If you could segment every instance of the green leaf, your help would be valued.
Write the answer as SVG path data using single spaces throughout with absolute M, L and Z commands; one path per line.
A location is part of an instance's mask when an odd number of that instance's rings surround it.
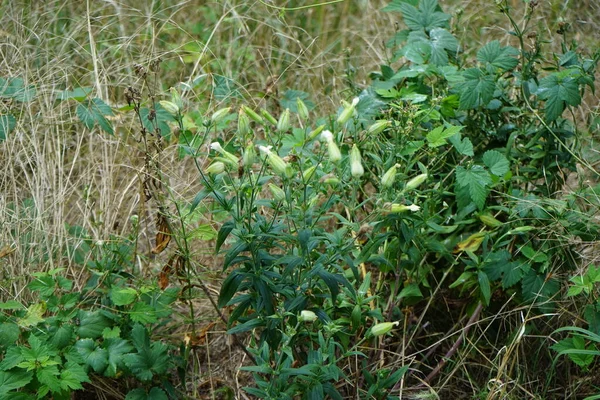
M 493 182 L 488 172 L 481 166 L 474 165 L 468 170 L 461 166 L 456 167 L 456 182 L 458 187 L 467 189 L 470 198 L 480 210 L 484 207 L 487 196 L 489 192 L 488 186 Z
M 440 11 L 437 0 L 421 0 L 419 4 L 419 10 L 407 2 L 398 2 L 396 1 L 384 8 L 384 11 L 400 11 L 403 15 L 404 21 L 408 28 L 414 31 L 423 30 L 428 31 L 434 28 L 440 28 L 447 27 L 449 18 L 451 16 Z
M 449 64 L 448 51 L 455 53 L 459 48 L 459 44 L 457 40 L 451 33 L 444 29 L 440 28 L 434 28 L 427 34 L 421 31 L 414 31 L 409 34 L 407 45 L 402 49 L 401 53 L 409 60 L 417 64 L 423 64 L 427 62 L 437 66 L 444 66 Z
M 62 349 L 69 345 L 74 337 L 74 330 L 72 325 L 65 323 L 56 330 L 57 331 L 52 332 L 49 342 L 58 349 Z
M 283 96 L 279 101 L 280 104 L 283 110 L 288 109 L 296 114 L 298 112 L 297 99 L 300 98 L 304 103 L 309 111 L 314 109 L 316 105 L 313 101 L 310 100 L 308 93 L 302 91 L 296 90 L 286 90 Z
M 560 288 L 559 282 L 553 278 L 549 278 L 544 274 L 539 274 L 531 268 L 528 273 L 522 278 L 522 293 L 525 300 L 530 301 L 535 301 L 537 304 L 549 302 L 552 297 L 557 294 Z M 550 310 L 555 306 L 551 303 L 547 303 L 543 308 L 549 310 Z
M 411 284 L 402 289 L 402 290 L 398 296 L 398 300 L 404 298 L 423 298 L 422 292 L 420 290 L 419 285 L 415 283 L 411 283 Z
M 113 302 L 116 306 L 123 306 L 128 305 L 132 303 L 136 300 L 138 294 L 136 290 L 132 288 L 113 287 L 110 291 L 110 297 Z
M 0 97 L 5 98 L 11 98 L 19 102 L 28 102 L 34 99 L 36 95 L 36 90 L 35 86 L 31 85 L 25 86 L 24 80 L 20 77 L 11 78 L 6 80 L 0 78 Z
M 33 377 L 33 372 L 29 371 L 17 370 L 15 371 L 0 371 L 0 394 L 5 394 L 12 390 L 16 390 L 25 386 L 30 382 Z
M 93 90 L 91 87 L 78 87 L 73 90 L 65 90 L 57 92 L 56 95 L 57 100 L 65 100 L 74 99 L 78 101 L 82 101 L 86 99 Z
M 225 307 L 227 304 L 236 293 L 240 285 L 244 279 L 244 275 L 237 270 L 233 270 L 229 275 L 224 281 L 222 285 L 218 300 L 218 307 Z
M 511 70 L 517 66 L 519 61 L 517 57 L 520 53 L 517 49 L 510 46 L 504 47 L 501 46 L 499 41 L 495 40 L 488 43 L 477 52 L 477 60 L 487 66 L 495 67 L 489 72 L 495 72 L 494 69 L 497 68 L 506 71 Z
M 82 338 L 87 338 L 96 339 L 101 337 L 104 329 L 112 326 L 112 321 L 102 314 L 99 310 L 91 312 L 82 310 L 80 310 L 78 314 L 79 322 L 78 335 Z
M 104 131 L 110 134 L 114 134 L 114 131 L 110 122 L 105 117 L 113 114 L 112 108 L 98 98 L 92 98 L 94 99 L 84 101 L 78 105 L 76 112 L 79 118 L 90 131 L 97 123 Z
M 525 268 L 526 265 L 516 261 L 510 262 L 511 255 L 506 249 L 498 252 L 490 254 L 486 260 L 483 269 L 487 274 L 491 280 L 497 280 L 502 279 L 502 284 L 503 290 L 513 286 L 521 280 L 524 274 Z
M 45 367 L 36 369 L 36 377 L 38 381 L 49 388 L 52 392 L 56 393 L 61 391 L 61 386 L 59 378 L 60 373 L 59 373 L 57 365 L 50 365 Z
M 265 325 L 265 323 L 262 319 L 256 318 L 254 318 L 241 324 L 239 324 L 232 328 L 227 331 L 228 334 L 234 334 L 246 332 Z
M 479 271 L 478 274 L 478 278 L 479 286 L 485 305 L 489 305 L 491 298 L 491 289 L 489 279 L 487 275 L 484 271 Z
M 33 304 L 28 307 L 26 315 L 22 318 L 17 321 L 18 325 L 22 327 L 28 327 L 37 325 L 39 323 L 44 321 L 43 315 L 46 311 L 46 304 L 47 303 L 43 302 Z
M 137 302 L 132 308 L 129 314 L 132 321 L 137 323 L 148 324 L 154 323 L 158 321 L 155 308 L 145 303 L 141 302 Z
M 90 339 L 80 339 L 75 343 L 75 347 L 78 353 L 83 359 L 95 372 L 100 373 L 104 372 L 108 364 L 108 351 L 100 347 L 95 344 L 94 340 Z
M 9 300 L 6 302 L 0 303 L 0 310 L 21 310 L 25 308 L 21 303 L 15 300 Z
M 19 326 L 15 324 L 10 322 L 5 322 L 0 324 L 0 347 L 7 347 L 14 344 L 19 339 L 20 335 L 20 331 Z
M 494 76 L 487 74 L 479 68 L 472 68 L 464 71 L 463 75 L 464 81 L 459 85 L 460 93 L 460 100 L 459 107 L 463 110 L 473 109 L 487 104 L 492 100 L 495 88 L 495 83 Z
M 443 126 L 439 126 L 428 133 L 426 137 L 429 147 L 433 148 L 441 146 L 447 143 L 446 139 L 450 138 L 459 133 L 463 128 L 463 126 L 451 126 L 447 128 Z
M 144 127 L 148 132 L 155 133 L 156 129 L 160 130 L 160 135 L 168 139 L 170 136 L 171 129 L 170 128 L 169 123 L 175 121 L 173 115 L 167 111 L 158 103 L 156 103 L 155 108 L 154 116 L 152 120 L 150 118 L 151 114 L 149 108 L 140 108 L 140 116 Z
M 137 323 L 132 330 L 132 339 L 137 350 L 137 353 L 131 353 L 123 355 L 123 360 L 125 364 L 134 374 L 138 378 L 143 381 L 149 381 L 155 374 L 159 374 L 165 373 L 170 364 L 169 361 L 168 347 L 160 342 L 155 342 L 150 345 L 150 341 L 146 329 Z
M 579 91 L 579 86 L 577 82 L 577 76 L 578 72 L 573 70 L 566 70 L 555 73 L 546 77 L 541 80 L 537 92 L 539 99 L 546 100 L 545 109 L 545 113 L 547 121 L 553 121 L 561 116 L 567 105 L 574 106 L 578 106 L 582 100 Z
M 16 120 L 14 116 L 10 114 L 2 114 L 4 115 L 0 115 L 0 142 L 6 140 L 7 136 L 13 131 L 16 126 Z
M 562 354 L 567 354 L 571 360 L 581 367 L 587 367 L 593 362 L 595 354 L 586 348 L 584 339 L 578 335 L 564 339 L 551 346 L 552 349 Z M 600 355 L 600 353 L 596 352 L 596 355 Z
M 71 362 L 67 362 L 65 365 L 63 370 L 60 375 L 60 384 L 62 389 L 66 391 L 71 390 L 79 390 L 83 389 L 82 382 L 90 383 L 90 380 L 88 376 L 83 367 L 78 364 Z
M 482 159 L 485 165 L 489 168 L 491 173 L 499 177 L 503 177 L 509 170 L 510 166 L 509 162 L 503 154 L 495 150 L 487 150 L 484 154 Z
M 152 387 L 149 393 L 146 393 L 142 388 L 135 389 L 129 392 L 124 400 L 168 400 L 166 393 L 161 389 L 156 387 Z
M 124 367 L 123 359 L 123 355 L 131 352 L 134 348 L 127 340 L 123 339 L 105 339 L 104 345 L 108 353 L 108 366 L 104 374 L 108 377 L 115 377 L 118 371 Z
M 461 135 L 462 134 L 458 133 L 448 139 L 449 141 L 460 154 L 470 156 L 474 156 L 473 144 L 467 136 L 461 140 Z
M 53 277 L 47 275 L 43 276 L 39 276 L 34 280 L 30 282 L 27 286 L 30 290 L 34 291 L 38 291 L 42 297 L 47 298 L 53 295 L 56 287 L 56 282 Z
M 235 228 L 235 221 L 231 220 L 224 223 L 219 230 L 217 237 L 216 244 L 216 248 L 215 252 L 218 253 L 222 245 L 225 241 L 229 235 L 231 231 Z

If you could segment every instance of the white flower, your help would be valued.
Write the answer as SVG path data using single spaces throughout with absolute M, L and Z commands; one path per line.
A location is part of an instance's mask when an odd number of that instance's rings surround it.
M 328 130 L 324 130 L 321 134 L 321 139 L 324 141 L 329 142 L 333 141 L 333 136 L 332 132 Z
M 359 97 L 354 97 L 352 101 L 352 106 L 356 106 L 359 103 L 360 99 Z
M 210 148 L 213 150 L 218 151 L 216 152 L 222 153 L 224 150 L 219 142 L 214 142 L 210 144 Z

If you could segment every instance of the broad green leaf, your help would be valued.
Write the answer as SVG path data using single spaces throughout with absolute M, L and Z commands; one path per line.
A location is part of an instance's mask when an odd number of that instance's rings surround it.
M 534 301 L 538 304 L 543 303 L 547 303 L 541 306 L 546 310 L 550 310 L 554 307 L 553 303 L 548 303 L 553 296 L 557 294 L 560 288 L 559 282 L 555 278 L 550 278 L 544 274 L 539 274 L 531 268 L 528 273 L 522 278 L 522 293 L 525 300 L 530 301 Z
M 140 115 L 142 122 L 144 128 L 149 132 L 154 133 L 158 130 L 160 133 L 160 135 L 168 139 L 170 136 L 171 129 L 169 123 L 175 120 L 172 114 L 165 110 L 160 104 L 156 103 L 155 107 L 155 111 L 151 119 L 151 114 L 149 109 L 145 107 L 140 109 Z
M 471 200 L 473 201 L 480 210 L 483 209 L 489 191 L 488 187 L 492 182 L 490 175 L 482 166 L 474 165 L 468 170 L 461 166 L 456 167 L 456 182 L 457 186 L 467 189 Z
M 439 126 L 428 133 L 426 137 L 429 147 L 433 148 L 441 146 L 447 143 L 446 139 L 450 138 L 458 133 L 462 130 L 463 126 L 451 126 L 447 128 L 443 126 Z
M 511 255 L 508 251 L 503 250 L 490 254 L 485 261 L 483 270 L 487 273 L 488 277 L 493 281 L 501 279 L 503 288 L 506 289 L 513 286 L 521 280 L 525 272 L 527 265 L 516 261 L 510 261 Z
M 157 374 L 159 375 L 164 373 L 170 365 L 169 360 L 168 347 L 160 342 L 155 342 L 149 347 L 139 348 L 137 353 L 128 353 L 123 356 L 123 360 L 125 364 L 134 374 L 137 378 L 143 381 L 148 381 L 152 379 L 153 375 Z
M 111 123 L 106 118 L 106 116 L 114 115 L 111 108 L 99 98 L 94 98 L 90 100 L 85 100 L 78 105 L 76 111 L 79 118 L 89 130 L 91 129 L 97 124 L 105 131 L 110 134 L 114 133 Z
M 154 387 L 147 393 L 142 388 L 135 389 L 131 391 L 126 395 L 125 400 L 168 400 L 168 396 L 166 394 L 161 388 Z
M 218 100 L 231 100 L 231 98 L 243 98 L 238 85 L 235 80 L 225 76 L 221 75 L 213 75 L 213 83 L 214 87 L 213 92 L 214 97 Z
M 315 109 L 315 103 L 310 100 L 308 93 L 302 91 L 296 90 L 286 90 L 283 96 L 279 101 L 280 104 L 283 110 L 288 109 L 296 114 L 298 111 L 297 99 L 300 98 L 304 103 L 309 111 Z
M 56 287 L 56 281 L 50 276 L 46 275 L 44 276 L 40 276 L 34 280 L 30 282 L 27 286 L 30 290 L 34 291 L 38 291 L 41 296 L 47 298 L 53 295 Z
M 123 359 L 123 355 L 128 353 L 134 350 L 134 348 L 127 340 L 121 339 L 105 339 L 104 345 L 108 353 L 108 366 L 105 371 L 104 375 L 110 377 L 115 377 L 118 371 L 124 367 Z
M 74 337 L 74 329 L 72 325 L 65 323 L 57 329 L 55 331 L 51 332 L 51 336 L 49 342 L 58 349 L 62 349 L 69 345 Z
M 79 322 L 78 335 L 82 338 L 87 338 L 96 339 L 101 337 L 104 329 L 112 326 L 112 321 L 101 313 L 100 311 L 96 311 L 90 312 L 91 311 L 80 310 L 78 314 Z
M 30 101 L 34 99 L 36 95 L 36 90 L 35 86 L 31 85 L 25 86 L 24 80 L 20 77 L 17 77 L 6 80 L 0 78 L 0 98 L 11 98 L 21 103 Z
M 501 46 L 499 41 L 495 40 L 488 43 L 477 52 L 477 60 L 487 66 L 491 66 L 506 71 L 511 70 L 517 66 L 519 61 L 517 57 L 520 53 L 517 49 L 510 46 L 504 47 Z
M 589 330 L 596 334 L 600 334 L 600 311 L 597 310 L 597 306 L 589 304 L 585 307 L 584 312 L 584 317 L 588 325 Z
M 64 391 L 73 390 L 79 390 L 83 389 L 82 382 L 90 383 L 91 382 L 88 376 L 83 367 L 76 363 L 71 362 L 67 362 L 64 367 L 60 375 L 60 383 L 61 387 Z
M 414 283 L 413 283 L 402 289 L 402 290 L 398 296 L 398 300 L 404 298 L 423 298 L 422 292 L 421 292 L 418 284 Z
M 460 109 L 466 110 L 475 108 L 486 105 L 491 100 L 492 100 L 495 88 L 495 82 L 494 77 L 477 68 L 472 68 L 464 71 L 463 75 L 464 81 L 459 85 L 460 91 Z
M 561 116 L 567 105 L 574 106 L 579 106 L 581 99 L 576 75 L 579 72 L 571 70 L 567 70 L 552 74 L 542 79 L 538 88 L 537 94 L 540 99 L 546 100 L 545 107 L 545 113 L 547 121 L 553 121 Z
M 60 374 L 57 365 L 51 365 L 44 367 L 36 369 L 36 377 L 38 381 L 49 388 L 53 392 L 61 392 L 61 386 L 59 376 Z
M 494 150 L 487 150 L 484 154 L 482 159 L 485 165 L 489 168 L 491 173 L 499 177 L 503 177 L 509 170 L 510 166 L 509 162 L 503 154 L 498 151 Z
M 584 339 L 582 337 L 575 335 L 575 336 L 564 339 L 550 347 L 561 354 L 567 354 L 572 361 L 581 367 L 587 367 L 593 362 L 595 355 L 600 355 L 600 352 L 595 350 L 591 352 L 586 348 Z
M 19 326 L 13 323 L 8 322 L 0 323 L 0 347 L 7 347 L 14 344 L 19 339 L 20 335 L 20 331 Z
M 78 101 L 82 101 L 86 99 L 93 90 L 91 87 L 78 87 L 73 90 L 66 90 L 60 91 L 56 93 L 56 98 L 59 100 L 65 100 L 74 99 Z
M 389 4 L 382 9 L 382 11 L 387 12 L 401 12 L 401 5 L 407 3 L 412 6 L 417 7 L 419 3 L 419 0 L 392 0 Z
M 147 324 L 156 323 L 158 320 L 155 308 L 143 302 L 137 302 L 132 308 L 129 314 L 132 321 L 139 323 Z
M 457 132 L 457 134 L 447 139 L 459 153 L 465 155 L 470 156 L 474 156 L 473 144 L 467 136 L 461 140 L 461 134 Z
M 440 11 L 437 0 L 420 0 L 418 9 L 407 2 L 394 2 L 383 10 L 388 11 L 400 11 L 403 15 L 404 21 L 408 28 L 414 31 L 423 30 L 428 31 L 434 28 L 440 28 L 447 27 L 450 17 L 451 16 Z
M 15 300 L 9 300 L 6 302 L 0 303 L 0 310 L 20 310 L 25 308 L 22 303 L 19 302 Z
M 94 340 L 90 339 L 80 339 L 75 343 L 75 347 L 77 351 L 86 363 L 88 365 L 97 373 L 103 373 L 108 365 L 108 351 L 105 349 L 100 347 L 95 344 Z
M 37 325 L 39 323 L 44 321 L 43 315 L 46 311 L 46 303 L 42 301 L 43 302 L 33 304 L 28 307 L 26 315 L 22 318 L 17 321 L 18 325 L 22 327 L 28 327 Z
M 429 63 L 438 66 L 444 66 L 448 64 L 448 51 L 455 53 L 458 52 L 459 44 L 456 38 L 449 32 L 445 29 L 440 28 L 436 28 L 431 30 L 428 35 L 422 31 L 414 31 L 409 34 L 406 46 L 402 49 L 402 53 L 406 58 L 414 63 L 419 64 Z
M 33 377 L 33 373 L 29 371 L 17 370 L 15 371 L 0 371 L 0 394 L 5 394 L 12 390 L 16 390 L 25 386 L 30 382 Z
M 0 142 L 6 140 L 7 136 L 13 131 L 16 126 L 16 120 L 14 116 L 10 114 L 3 114 L 5 115 L 0 115 Z
M 128 305 L 132 303 L 136 300 L 138 293 L 135 289 L 131 288 L 113 287 L 110 291 L 110 297 L 113 302 L 117 306 L 123 306 Z

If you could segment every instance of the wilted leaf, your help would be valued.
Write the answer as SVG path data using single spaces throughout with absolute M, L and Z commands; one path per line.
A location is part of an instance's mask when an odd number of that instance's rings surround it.
M 165 250 L 169 243 L 171 239 L 171 232 L 167 217 L 163 214 L 159 212 L 157 216 L 157 232 L 156 237 L 155 246 L 152 250 L 152 254 L 160 254 Z

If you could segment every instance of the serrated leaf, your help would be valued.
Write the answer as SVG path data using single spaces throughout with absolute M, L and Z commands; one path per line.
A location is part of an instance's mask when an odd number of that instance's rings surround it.
M 517 49 L 510 46 L 504 47 L 501 46 L 499 41 L 495 40 L 488 43 L 477 52 L 477 60 L 482 63 L 505 71 L 511 70 L 517 66 L 519 61 L 517 57 L 520 53 Z
M 559 291 L 560 285 L 558 281 L 553 278 L 549 278 L 544 274 L 539 274 L 531 268 L 528 273 L 522 278 L 522 293 L 525 300 L 530 301 L 535 300 L 536 303 L 545 303 Z M 549 309 L 553 309 L 553 304 L 549 303 L 544 308 Z
M 461 140 L 461 134 L 457 133 L 456 135 L 451 136 L 448 140 L 459 153 L 465 155 L 470 156 L 474 156 L 473 144 L 467 136 Z
M 61 386 L 59 378 L 59 373 L 57 365 L 50 365 L 36 370 L 36 377 L 38 381 L 49 388 L 53 392 L 61 392 Z
M 156 387 L 152 387 L 149 393 L 146 393 L 145 390 L 140 388 L 132 390 L 126 395 L 125 400 L 168 400 L 166 393 L 161 389 Z
M 484 154 L 482 159 L 485 165 L 489 168 L 491 173 L 499 177 L 503 176 L 509 171 L 510 167 L 509 162 L 503 154 L 495 150 L 487 150 Z
M 132 303 L 136 300 L 138 294 L 136 290 L 132 288 L 113 287 L 110 291 L 110 297 L 113 302 L 116 306 L 123 306 L 128 305 Z
M 76 111 L 79 118 L 89 130 L 91 129 L 97 124 L 105 131 L 110 134 L 114 133 L 111 123 L 106 118 L 106 116 L 114 115 L 111 108 L 99 98 L 92 98 L 94 99 L 84 101 L 77 106 Z
M 111 320 L 106 317 L 99 311 L 95 311 L 91 312 L 82 310 L 80 310 L 78 314 L 79 322 L 78 335 L 82 338 L 87 338 L 96 339 L 101 337 L 103 330 L 108 327 L 112 326 Z
M 105 372 L 105 376 L 112 377 L 116 376 L 117 372 L 123 367 L 123 355 L 131 352 L 134 348 L 127 340 L 121 339 L 107 339 L 104 344 L 105 347 L 108 353 L 108 366 Z
M 541 80 L 537 92 L 539 98 L 546 101 L 545 106 L 545 113 L 547 121 L 553 121 L 561 116 L 567 105 L 574 106 L 578 106 L 582 100 L 579 91 L 579 87 L 576 76 L 577 72 L 570 70 L 566 70 L 547 76 Z
M 74 99 L 78 101 L 82 101 L 86 99 L 93 90 L 91 87 L 78 87 L 73 90 L 65 90 L 57 92 L 56 95 L 57 100 L 65 100 Z
M 149 324 L 154 323 L 158 321 L 155 308 L 145 303 L 141 302 L 137 302 L 132 308 L 129 313 L 131 320 L 134 322 L 145 324 Z
M 29 371 L 18 370 L 14 371 L 0 371 L 0 394 L 4 394 L 10 391 L 15 390 L 21 388 L 25 386 L 30 382 L 33 377 L 33 373 Z
M 429 147 L 433 148 L 441 146 L 447 143 L 446 139 L 451 138 L 462 130 L 463 126 L 451 126 L 447 128 L 443 126 L 439 126 L 427 134 L 426 139 L 428 143 Z
M 64 367 L 66 367 L 61 371 L 60 378 L 60 383 L 61 387 L 64 391 L 73 390 L 79 390 L 83 389 L 82 382 L 90 383 L 90 380 L 88 376 L 83 367 L 76 363 L 71 362 L 67 362 Z
M 26 308 L 21 303 L 15 300 L 9 300 L 6 302 L 0 303 L 0 310 L 20 310 Z
M 464 71 L 463 75 L 464 81 L 459 85 L 460 91 L 460 100 L 459 107 L 463 110 L 473 109 L 485 105 L 492 100 L 495 88 L 495 82 L 494 77 L 477 68 L 472 68 Z
M 459 44 L 456 38 L 449 32 L 445 29 L 441 28 L 434 28 L 428 34 L 422 31 L 413 31 L 409 34 L 406 46 L 402 50 L 402 54 L 409 60 L 417 64 L 423 64 L 426 62 L 438 66 L 444 66 L 448 64 L 448 51 L 455 53 L 458 52 Z
M 125 364 L 134 374 L 138 378 L 143 381 L 151 380 L 153 375 L 164 373 L 170 365 L 169 360 L 168 347 L 160 342 L 155 342 L 150 345 L 149 337 L 145 328 L 136 323 L 132 331 L 132 338 L 138 353 L 131 353 L 123 355 L 123 360 Z
M 481 165 L 474 165 L 468 170 L 461 166 L 456 167 L 456 182 L 457 186 L 467 189 L 470 198 L 480 210 L 483 209 L 489 191 L 488 187 L 492 182 L 490 175 Z
M 22 327 L 28 327 L 37 325 L 39 323 L 44 321 L 43 315 L 46 311 L 47 307 L 45 302 L 41 301 L 43 302 L 33 304 L 28 307 L 26 315 L 22 318 L 17 321 L 18 325 Z
M 5 115 L 0 115 L 0 142 L 6 140 L 7 136 L 13 131 L 16 126 L 16 120 L 14 116 L 10 114 L 3 114 Z
M 149 109 L 145 107 L 140 109 L 140 115 L 142 122 L 144 128 L 149 132 L 155 133 L 158 128 L 160 135 L 168 139 L 170 136 L 171 129 L 169 123 L 174 121 L 173 115 L 164 109 L 160 104 L 156 103 L 155 107 L 155 111 L 152 119 L 149 118 L 151 114 Z
M 75 347 L 78 353 L 83 359 L 95 372 L 99 373 L 103 373 L 108 365 L 108 354 L 107 350 L 96 345 L 94 340 L 90 339 L 80 339 L 75 343 Z
M 8 322 L 0 323 L 0 346 L 5 347 L 12 345 L 19 339 L 20 335 L 20 330 L 17 324 Z
M 393 5 L 388 6 L 383 10 L 390 11 L 400 11 L 403 15 L 404 23 L 412 30 L 423 30 L 428 31 L 437 27 L 439 28 L 447 26 L 447 22 L 451 16 L 440 11 L 437 0 L 420 0 L 418 9 L 407 2 L 393 2 Z

